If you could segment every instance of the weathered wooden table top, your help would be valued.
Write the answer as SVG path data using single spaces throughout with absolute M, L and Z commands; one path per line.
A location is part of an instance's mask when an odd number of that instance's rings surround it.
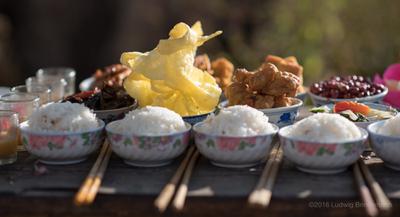
M 288 215 L 293 216 L 310 215 L 339 216 L 364 216 L 365 212 L 362 206 L 358 207 L 360 200 L 351 169 L 337 175 L 316 175 L 300 172 L 289 162 L 285 160 L 280 170 L 275 184 L 271 206 L 267 209 L 257 209 L 247 206 L 247 197 L 256 185 L 263 168 L 264 164 L 246 169 L 227 169 L 214 166 L 204 157 L 200 158 L 193 172 L 189 187 L 189 193 L 183 213 L 176 213 L 170 210 L 163 214 L 157 213 L 153 205 L 154 200 L 175 172 L 182 158 L 176 159 L 171 165 L 155 168 L 140 168 L 127 165 L 118 157 L 113 154 L 103 181 L 102 186 L 94 204 L 88 207 L 75 207 L 72 201 L 74 195 L 87 175 L 97 156 L 97 152 L 84 162 L 75 165 L 57 166 L 50 166 L 37 163 L 37 159 L 26 152 L 19 152 L 17 163 L 10 165 L 0 166 L 0 216 L 19 216 L 23 215 L 40 216 L 147 216 L 258 216 L 279 216 Z M 400 209 L 400 173 L 385 167 L 379 158 L 371 158 L 367 162 L 372 173 L 394 204 L 393 217 Z M 37 168 L 42 166 L 47 170 L 43 173 L 38 172 Z

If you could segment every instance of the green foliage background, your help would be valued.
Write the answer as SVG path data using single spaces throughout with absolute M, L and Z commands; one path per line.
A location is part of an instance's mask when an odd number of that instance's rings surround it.
M 350 1 L 342 0 L 328 0 L 324 1 L 318 0 L 281 0 L 279 1 L 263 1 L 250 3 L 242 7 L 242 11 L 249 7 L 251 12 L 244 14 L 245 18 L 239 16 L 237 20 L 247 19 L 251 30 L 250 32 L 238 31 L 234 25 L 224 27 L 228 50 L 224 55 L 230 56 L 238 66 L 245 66 L 249 68 L 256 68 L 266 54 L 274 54 L 282 56 L 295 55 L 305 69 L 305 79 L 308 84 L 319 79 L 326 78 L 333 74 L 360 74 L 370 76 L 376 73 L 381 73 L 390 64 L 400 60 L 400 21 L 399 17 L 400 1 L 392 0 L 354 0 Z

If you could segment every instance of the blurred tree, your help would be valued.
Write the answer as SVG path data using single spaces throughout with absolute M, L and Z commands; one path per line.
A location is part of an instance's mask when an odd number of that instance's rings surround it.
M 99 67 L 118 62 L 121 53 L 125 51 L 145 51 L 153 48 L 161 38 L 166 38 L 169 29 L 176 23 L 181 21 L 191 24 L 198 20 L 202 21 L 205 33 L 221 29 L 225 33 L 199 49 L 199 53 L 207 53 L 212 57 L 225 56 L 234 62 L 236 66 L 251 69 L 258 67 L 266 54 L 273 54 L 284 56 L 295 55 L 305 67 L 305 79 L 307 83 L 338 73 L 360 73 L 366 75 L 371 75 L 376 72 L 381 72 L 391 63 L 400 60 L 400 20 L 397 13 L 400 4 L 399 0 L 354 0 L 350 1 L 340 0 L 329 1 L 311 0 L 282 0 L 278 1 L 264 0 L 214 0 L 210 1 L 178 0 L 165 1 L 161 0 L 120 0 L 116 1 L 106 0 L 43 0 L 39 1 L 31 0 L 22 1 L 0 0 L 0 13 L 7 16 L 10 32 L 4 34 L 0 28 L 0 39 L 4 39 L 0 47 L 0 69 L 2 74 L 6 72 L 14 78 L 1 81 L 0 85 L 13 85 L 24 82 L 24 78 L 33 74 L 39 67 L 67 65 L 78 69 L 78 81 L 89 76 Z

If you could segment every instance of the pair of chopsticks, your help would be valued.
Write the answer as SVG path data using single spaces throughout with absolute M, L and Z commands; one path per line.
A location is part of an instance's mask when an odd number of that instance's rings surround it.
M 279 168 L 283 158 L 283 151 L 281 145 L 278 143 L 271 151 L 267 162 L 264 168 L 257 185 L 248 198 L 248 203 L 253 206 L 263 207 L 263 208 L 267 207 L 270 203 L 272 195 L 272 191 L 277 175 Z
M 181 211 L 183 208 L 185 203 L 186 197 L 188 191 L 188 187 L 191 175 L 196 162 L 200 154 L 197 149 L 192 145 L 187 152 L 186 156 L 185 156 L 177 170 L 167 185 L 163 189 L 160 194 L 155 201 L 154 204 L 160 213 L 164 212 L 170 203 L 173 197 L 180 180 L 181 182 L 176 192 L 175 197 L 172 203 L 172 207 L 177 211 Z
M 94 200 L 96 196 L 101 185 L 102 180 L 105 172 L 107 168 L 110 157 L 112 153 L 112 149 L 106 139 L 103 145 L 101 150 L 94 164 L 85 180 L 79 190 L 75 196 L 74 203 L 79 206 L 82 205 L 87 205 L 91 204 Z
M 353 171 L 355 178 L 356 183 L 362 199 L 365 205 L 366 211 L 369 216 L 376 216 L 379 214 L 379 210 L 386 212 L 390 211 L 392 207 L 392 204 L 388 198 L 385 194 L 378 182 L 375 180 L 370 171 L 362 159 L 361 159 L 353 165 Z

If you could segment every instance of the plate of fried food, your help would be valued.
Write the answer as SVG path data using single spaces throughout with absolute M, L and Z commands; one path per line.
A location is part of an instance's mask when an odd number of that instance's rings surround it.
M 223 107 L 237 105 L 246 105 L 260 110 L 270 118 L 270 122 L 275 124 L 280 127 L 289 125 L 294 123 L 295 118 L 298 116 L 299 109 L 303 104 L 302 100 L 295 98 L 302 84 L 302 79 L 294 73 L 282 70 L 281 70 L 275 65 L 269 62 L 263 62 L 259 68 L 253 71 L 249 71 L 245 69 L 237 69 L 234 75 L 232 84 L 225 89 L 225 94 L 228 100 L 219 105 Z M 267 56 L 267 60 L 271 60 L 271 56 Z

